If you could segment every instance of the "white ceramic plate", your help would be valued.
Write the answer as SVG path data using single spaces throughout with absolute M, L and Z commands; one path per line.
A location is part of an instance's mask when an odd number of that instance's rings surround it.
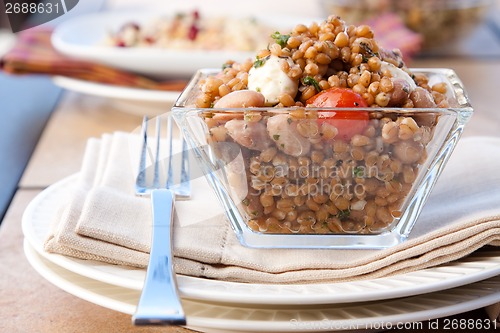
M 171 91 L 150 90 L 112 85 L 93 82 L 66 77 L 59 76 L 55 76 L 52 81 L 57 85 L 68 90 L 91 95 L 108 98 L 112 100 L 117 108 L 126 112 L 142 116 L 144 115 L 155 116 L 169 111 L 177 99 L 181 92 Z
M 492 277 L 500 274 L 500 251 L 481 251 L 466 258 L 441 266 L 390 277 L 341 283 L 299 284 L 292 285 L 248 284 L 213 280 L 184 276 L 178 277 L 180 291 L 182 298 L 219 302 L 250 304 L 326 304 L 369 301 L 402 297 L 438 291 L 464 285 Z M 49 230 L 50 223 L 61 201 L 69 196 L 77 176 L 71 176 L 49 187 L 38 195 L 28 206 L 23 216 L 22 224 L 24 235 L 33 248 L 46 259 L 77 274 L 117 286 L 135 290 L 141 290 L 146 270 L 108 264 L 100 262 L 84 260 L 48 253 L 43 250 L 43 244 Z
M 142 25 L 148 25 L 163 14 L 156 12 L 136 12 L 102 12 L 78 17 L 64 22 L 55 29 L 52 38 L 52 43 L 56 50 L 64 54 L 78 59 L 98 62 L 131 71 L 155 77 L 191 77 L 199 68 L 219 68 L 228 60 L 241 61 L 255 57 L 255 52 L 204 50 L 178 50 L 162 48 L 123 48 L 101 45 L 110 31 L 115 31 L 124 24 L 130 22 L 135 22 Z M 304 20 L 290 17 L 282 17 L 274 15 L 269 17 L 263 16 L 256 17 L 256 19 L 276 29 L 289 29 Z
M 187 327 L 202 332 L 298 332 L 339 331 L 358 331 L 364 329 L 384 329 L 395 328 L 399 325 L 417 330 L 429 327 L 419 326 L 419 322 L 456 314 L 480 308 L 497 302 L 500 297 L 500 276 L 472 284 L 443 291 L 395 300 L 316 306 L 309 305 L 264 307 L 252 306 L 242 306 L 238 304 L 217 304 L 183 300 L 183 305 L 187 318 Z M 65 269 L 42 257 L 25 241 L 25 253 L 28 260 L 37 272 L 56 286 L 75 296 L 104 307 L 128 314 L 133 314 L 140 295 L 140 291 L 128 289 L 94 280 Z

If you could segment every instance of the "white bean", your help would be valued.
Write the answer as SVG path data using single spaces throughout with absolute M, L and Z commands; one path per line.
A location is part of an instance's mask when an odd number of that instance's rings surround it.
M 296 156 L 302 156 L 309 153 L 311 146 L 311 142 L 306 138 L 301 135 L 297 129 L 297 121 L 290 121 L 289 115 L 285 114 L 280 114 L 269 118 L 267 125 L 267 131 L 269 132 L 269 136 L 273 139 L 278 149 L 289 155 Z
M 272 145 L 272 140 L 268 137 L 265 124 L 258 122 L 247 122 L 243 120 L 238 119 L 234 119 L 229 121 L 224 125 L 227 130 L 229 135 L 239 144 L 250 149 L 262 151 L 268 148 Z
M 410 98 L 413 102 L 415 107 L 418 108 L 436 108 L 436 104 L 434 101 L 432 94 L 425 89 L 421 87 L 417 87 L 410 95 Z
M 249 90 L 238 90 L 230 93 L 226 95 L 221 98 L 215 103 L 214 108 L 242 108 L 259 107 L 263 107 L 265 103 L 264 95 L 258 92 Z

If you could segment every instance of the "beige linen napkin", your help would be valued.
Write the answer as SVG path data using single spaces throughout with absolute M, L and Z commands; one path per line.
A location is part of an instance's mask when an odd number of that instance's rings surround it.
M 67 203 L 63 203 L 48 238 L 45 243 L 45 249 L 49 252 L 54 252 L 85 259 L 89 259 L 124 265 L 143 266 L 147 263 L 151 231 L 149 227 L 150 219 L 149 202 L 133 197 L 133 171 L 131 164 L 129 149 L 133 137 L 126 133 L 116 133 L 112 135 L 105 135 L 100 139 L 90 139 L 87 144 L 86 150 L 76 186 Z M 113 232 L 102 232 L 93 225 L 101 225 Z M 83 224 L 81 233 L 76 233 L 78 224 Z M 100 236 L 94 238 L 95 233 Z M 89 219 L 92 223 L 88 224 Z
M 175 240 L 175 271 L 180 274 L 236 281 L 275 283 L 286 283 L 332 281 L 344 281 L 373 278 L 413 271 L 458 259 L 486 245 L 500 245 L 500 153 L 500 138 L 464 138 L 458 145 L 412 232 L 410 238 L 402 244 L 384 250 L 327 250 L 253 249 L 241 246 L 230 226 L 223 216 L 221 208 L 203 178 L 195 179 L 193 200 L 176 202 Z M 151 215 L 148 199 L 134 197 L 134 169 L 136 152 L 131 135 L 116 133 L 92 140 L 88 143 L 81 172 L 73 193 L 63 207 L 46 242 L 46 250 L 83 258 L 142 267 L 147 265 L 150 236 Z

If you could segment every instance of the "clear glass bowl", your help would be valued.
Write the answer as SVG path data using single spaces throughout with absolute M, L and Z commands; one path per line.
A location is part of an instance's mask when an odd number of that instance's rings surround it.
M 453 71 L 448 69 L 412 69 L 413 73 L 425 73 L 429 78 L 429 83 L 446 82 L 451 107 L 426 109 L 382 108 L 279 108 L 268 107 L 240 109 L 197 108 L 193 106 L 199 92 L 199 82 L 208 76 L 216 74 L 218 70 L 202 70 L 196 73 L 173 107 L 173 115 L 196 154 L 207 178 L 224 208 L 236 234 L 243 245 L 254 247 L 279 248 L 380 248 L 394 246 L 407 238 L 429 194 L 473 112 L 462 83 Z

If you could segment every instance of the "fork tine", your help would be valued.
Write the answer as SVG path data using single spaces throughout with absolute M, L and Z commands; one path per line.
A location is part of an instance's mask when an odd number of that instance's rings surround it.
M 160 149 L 161 127 L 161 118 L 159 115 L 156 119 L 156 123 L 155 144 L 154 165 L 154 173 L 153 184 L 154 188 L 160 188 L 160 165 L 159 167 L 160 161 Z
M 186 200 L 190 198 L 191 189 L 190 188 L 190 172 L 189 157 L 187 143 L 184 138 L 180 129 L 179 130 L 179 135 L 182 142 L 182 150 L 180 166 L 180 181 L 178 185 L 175 182 L 174 169 L 173 165 L 174 161 L 173 144 L 174 140 L 173 137 L 174 131 L 173 127 L 174 119 L 170 113 L 168 116 L 168 134 L 169 150 L 167 172 L 166 188 L 173 190 L 176 196 L 176 199 L 182 200 Z M 176 166 L 176 172 L 179 172 L 179 171 Z
M 140 158 L 138 174 L 136 180 L 136 190 L 140 195 L 145 193 L 144 189 L 146 188 L 146 181 L 147 183 L 146 175 L 146 171 L 147 149 L 148 149 L 147 144 L 147 134 L 148 118 L 146 115 L 143 119 L 141 130 L 141 134 L 142 144 Z
M 169 143 L 168 152 L 169 152 L 168 156 L 167 177 L 166 184 L 166 188 L 171 189 L 172 189 L 174 184 L 173 169 L 172 163 L 173 157 L 173 124 L 172 125 L 173 120 L 171 114 L 169 114 L 167 118 L 168 124 L 168 130 L 167 128 L 168 136 L 168 145 Z
M 190 174 L 189 155 L 187 143 L 184 137 L 182 131 L 180 134 L 182 142 L 182 152 L 181 173 L 181 177 L 179 189 L 176 193 L 180 199 L 189 199 L 191 194 L 190 181 Z

